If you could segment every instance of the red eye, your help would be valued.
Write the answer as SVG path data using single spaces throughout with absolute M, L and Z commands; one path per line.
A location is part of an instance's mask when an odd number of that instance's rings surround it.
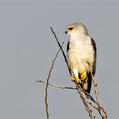
M 73 27 L 71 27 L 67 29 L 72 30 L 73 30 Z

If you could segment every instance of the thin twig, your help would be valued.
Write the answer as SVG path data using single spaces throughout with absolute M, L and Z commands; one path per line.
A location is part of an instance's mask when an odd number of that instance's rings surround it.
M 55 58 L 53 59 L 51 67 L 49 71 L 46 85 L 45 92 L 45 99 L 46 109 L 46 113 L 47 119 L 49 119 L 48 107 L 47 98 L 47 93 L 49 82 L 50 77 L 52 69 L 53 69 L 55 61 L 57 57 L 59 52 L 60 52 L 61 49 L 63 44 L 65 43 L 63 42 L 60 48 L 57 52 Z
M 88 101 L 86 102 L 91 105 L 91 106 L 97 110 L 98 110 L 98 107 L 97 107 L 92 103 Z
M 97 99 L 98 111 L 101 116 L 103 119 L 108 119 L 108 117 L 106 112 L 103 107 L 100 105 L 99 96 L 98 96 L 97 88 L 96 87 L 97 87 L 97 85 L 95 82 L 93 75 L 91 74 L 92 77 L 92 80 L 93 80 L 94 90 L 96 95 L 96 99 Z M 104 112 L 102 113 L 102 111 Z M 103 113 L 104 113 L 104 114 Z M 104 116 L 105 115 L 105 116 Z
M 77 90 L 77 88 L 70 87 L 57 85 L 57 84 L 48 83 L 48 86 L 49 85 L 53 87 L 61 88 L 62 89 L 66 89 Z M 35 82 L 39 82 L 44 84 L 47 84 L 46 82 L 39 80 Z
M 79 93 L 82 100 L 85 106 L 85 107 L 88 112 L 91 119 L 95 119 L 95 118 L 92 113 L 92 110 L 90 110 L 86 101 L 86 100 L 83 95 L 81 89 L 77 83 L 75 83 L 77 88 L 78 88 L 78 93 Z
M 97 88 L 96 90 L 97 84 L 95 83 L 93 75 L 91 73 L 94 86 L 94 90 L 96 95 L 97 102 L 100 109 L 100 103 L 97 90 Z
M 108 119 L 108 117 L 107 113 L 102 106 L 100 107 L 105 115 L 105 119 Z
M 52 27 L 50 27 L 51 30 L 57 42 L 59 47 L 60 47 L 64 58 L 68 69 L 71 76 L 71 73 L 69 68 L 67 59 L 62 47 L 61 46 L 61 45 L 57 37 L 55 32 L 54 31 Z

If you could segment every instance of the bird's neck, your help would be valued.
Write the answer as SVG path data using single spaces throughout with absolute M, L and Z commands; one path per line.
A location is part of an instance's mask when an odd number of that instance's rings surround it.
M 71 34 L 70 35 L 70 39 L 78 40 L 82 39 L 87 35 L 83 34 L 79 33 L 81 34 L 78 33 L 73 33 Z

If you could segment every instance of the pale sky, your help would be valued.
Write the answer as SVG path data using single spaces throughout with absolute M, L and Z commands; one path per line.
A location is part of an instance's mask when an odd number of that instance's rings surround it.
M 97 70 L 95 80 L 98 81 L 98 87 L 99 97 L 102 105 L 103 105 L 109 116 L 109 119 L 118 119 L 119 115 L 118 106 L 119 97 L 118 93 L 119 89 L 119 82 L 118 77 L 119 71 L 118 66 L 119 68 L 119 46 L 118 48 L 119 40 L 119 2 L 115 0 L 115 2 L 110 0 L 109 1 L 105 0 L 105 2 L 101 1 L 96 2 L 87 0 L 84 2 L 76 0 L 70 0 L 70 2 L 64 0 L 60 1 L 44 0 L 46 1 L 30 0 L 15 0 L 0 0 L 0 66 L 0 119 L 46 119 L 45 108 L 45 85 L 35 82 L 37 80 L 41 80 L 46 81 L 49 69 L 50 69 L 51 63 L 59 47 L 58 47 L 53 35 L 50 30 L 50 26 L 52 26 L 57 34 L 60 42 L 65 42 L 64 47 L 66 53 L 66 46 L 68 41 L 68 37 L 64 34 L 66 26 L 74 22 L 80 22 L 86 25 L 90 36 L 96 41 L 98 54 L 97 55 Z M 63 90 L 52 87 L 48 87 L 48 99 L 50 118 L 55 119 L 89 119 L 88 114 L 80 98 L 79 94 L 75 91 Z M 74 86 L 73 82 L 71 82 L 69 74 L 65 63 L 61 53 L 60 53 L 56 61 L 51 77 L 50 82 L 61 85 L 70 86 Z M 91 95 L 94 96 L 94 92 L 92 88 Z M 101 118 L 97 116 L 98 119 Z

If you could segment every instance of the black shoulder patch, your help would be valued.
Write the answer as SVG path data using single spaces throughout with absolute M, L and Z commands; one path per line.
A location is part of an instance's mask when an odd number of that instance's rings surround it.
M 96 69 L 96 63 L 97 51 L 96 44 L 94 40 L 92 39 L 94 38 L 91 38 L 91 42 L 94 50 L 94 59 L 93 66 L 93 70 L 92 74 L 95 75 Z
M 67 53 L 69 49 L 69 42 L 68 40 L 67 49 Z
M 91 38 L 91 42 L 94 50 L 96 53 L 97 48 L 96 50 L 96 45 L 95 41 Z

